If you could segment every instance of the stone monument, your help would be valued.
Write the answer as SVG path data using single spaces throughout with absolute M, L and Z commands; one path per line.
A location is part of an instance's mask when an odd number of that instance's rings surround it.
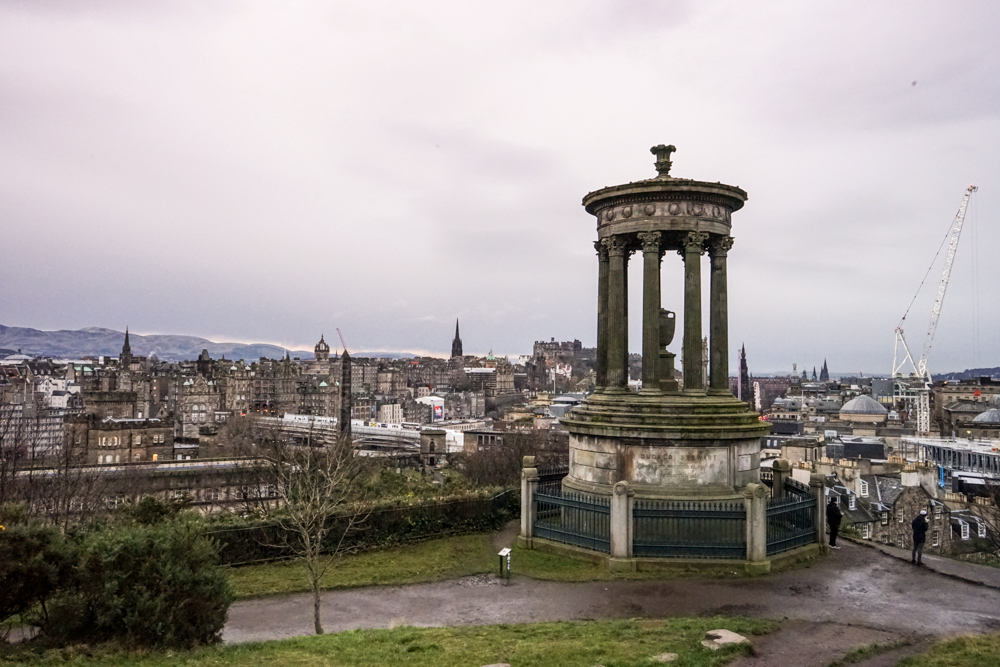
M 748 195 L 739 187 L 671 177 L 673 146 L 654 146 L 656 178 L 601 189 L 584 196 L 583 207 L 597 219 L 598 240 L 595 244 L 598 260 L 597 390 L 561 421 L 570 434 L 570 468 L 562 488 L 590 495 L 611 496 L 616 484 L 624 481 L 635 498 L 724 500 L 742 498 L 746 484 L 759 482 L 759 442 L 770 428 L 729 390 L 727 278 L 727 255 L 733 245 L 731 216 L 743 206 Z M 637 394 L 628 388 L 628 261 L 635 252 L 643 253 L 642 388 Z M 674 379 L 674 354 L 668 351 L 675 329 L 675 313 L 661 308 L 661 262 L 675 253 L 685 265 L 682 342 L 683 364 L 682 386 Z M 706 251 L 710 261 L 709 372 L 704 372 L 701 261 Z

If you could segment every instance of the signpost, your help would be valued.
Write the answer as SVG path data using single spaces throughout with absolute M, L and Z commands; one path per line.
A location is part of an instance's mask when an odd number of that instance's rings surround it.
M 506 579 L 509 584 L 510 574 L 511 548 L 504 548 L 498 553 L 499 559 L 499 577 L 502 579 Z

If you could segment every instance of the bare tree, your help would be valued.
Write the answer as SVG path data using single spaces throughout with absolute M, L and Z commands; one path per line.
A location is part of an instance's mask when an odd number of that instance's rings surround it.
M 342 438 L 327 446 L 290 446 L 276 436 L 262 445 L 269 451 L 270 468 L 267 472 L 281 507 L 275 514 L 287 547 L 304 562 L 313 596 L 313 619 L 316 634 L 324 634 L 321 619 L 321 581 L 344 544 L 344 538 L 368 516 L 362 509 L 363 479 L 367 467 L 363 458 L 356 456 L 349 438 Z

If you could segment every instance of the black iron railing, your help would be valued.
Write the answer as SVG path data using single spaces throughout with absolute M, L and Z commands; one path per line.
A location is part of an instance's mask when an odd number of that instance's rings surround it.
M 785 487 L 789 492 L 785 497 L 768 499 L 766 512 L 767 520 L 767 556 L 786 551 L 812 543 L 816 538 L 814 521 L 816 498 L 810 494 L 803 495 L 789 488 L 787 483 Z
M 746 558 L 746 509 L 743 501 L 721 501 L 713 502 L 636 500 L 633 509 L 633 555 L 659 557 L 741 559 Z
M 595 497 L 563 491 L 559 483 L 540 485 L 535 493 L 536 513 L 534 534 L 539 537 L 596 551 L 610 553 L 610 498 Z

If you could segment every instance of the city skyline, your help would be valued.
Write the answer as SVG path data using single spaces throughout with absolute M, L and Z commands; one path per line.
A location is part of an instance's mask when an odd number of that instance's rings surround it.
M 997 241 L 1000 46 L 991 38 L 1000 23 L 1000 8 L 973 2 L 960 11 L 927 1 L 902 7 L 700 4 L 601 3 L 493 8 L 443 4 L 422 7 L 231 4 L 9 4 L 0 6 L 0 75 L 7 91 L 0 103 L 0 217 L 11 252 L 0 270 L 0 324 L 51 330 L 94 326 L 311 349 L 320 334 L 342 329 L 350 349 L 429 351 L 446 357 L 456 315 L 468 350 L 526 354 L 535 339 L 596 341 L 594 227 L 579 201 L 589 190 L 654 176 L 650 145 L 674 143 L 674 176 L 724 181 L 748 191 L 747 207 L 733 216 L 734 247 L 730 257 L 730 348 L 746 344 L 752 368 L 769 373 L 831 361 L 831 372 L 889 373 L 894 331 L 971 181 L 981 188 L 969 213 L 930 364 L 932 373 L 1000 365 L 1000 317 L 987 286 L 1000 283 L 1000 266 L 987 260 Z M 934 271 L 907 320 L 910 347 L 919 355 L 939 270 Z M 630 350 L 641 350 L 639 264 L 632 262 Z M 681 276 L 664 263 L 663 306 L 681 311 Z

